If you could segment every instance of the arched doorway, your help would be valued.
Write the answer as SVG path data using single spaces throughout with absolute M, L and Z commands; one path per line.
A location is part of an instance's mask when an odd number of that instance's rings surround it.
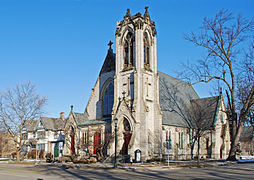
M 123 134 L 124 142 L 121 150 L 121 154 L 124 156 L 127 156 L 128 154 L 128 147 L 130 142 L 131 136 L 132 135 L 131 132 L 131 127 L 129 122 L 124 116 L 123 124 L 124 128 L 123 126 Z

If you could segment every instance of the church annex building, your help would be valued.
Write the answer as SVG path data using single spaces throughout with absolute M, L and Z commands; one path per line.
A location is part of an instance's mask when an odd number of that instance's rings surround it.
M 200 98 L 191 85 L 161 72 L 157 71 L 157 44 L 155 23 L 151 20 L 147 7 L 144 14 L 138 13 L 132 16 L 128 8 L 123 20 L 117 22 L 115 37 L 115 53 L 111 47 L 112 43 L 110 41 L 108 51 L 105 60 L 91 94 L 84 112 L 80 113 L 75 112 L 73 106 L 67 118 L 63 118 L 63 113 L 60 118 L 41 118 L 34 128 L 34 133 L 44 135 L 39 138 L 38 142 L 45 152 L 55 152 L 56 147 L 60 150 L 57 155 L 61 156 L 64 155 L 87 156 L 88 154 L 96 156 L 100 153 L 106 158 L 113 157 L 115 152 L 115 119 L 117 119 L 117 153 L 118 157 L 127 158 L 129 162 L 135 160 L 135 152 L 140 151 L 142 161 L 161 158 L 167 158 L 168 154 L 171 159 L 189 159 L 197 155 L 197 141 L 196 136 L 197 122 L 202 122 L 204 129 L 200 142 L 201 146 L 200 153 L 202 158 L 226 158 L 229 151 L 230 144 L 228 123 L 225 111 L 225 107 L 222 95 L 205 98 Z M 51 141 L 48 139 L 52 131 Z M 62 147 L 58 147 L 60 143 Z

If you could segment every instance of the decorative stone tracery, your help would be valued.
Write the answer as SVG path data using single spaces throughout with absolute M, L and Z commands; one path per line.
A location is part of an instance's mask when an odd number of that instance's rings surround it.
M 130 67 L 133 66 L 134 58 L 133 52 L 134 46 L 133 47 L 134 43 L 133 45 L 134 40 L 134 36 L 133 33 L 129 32 L 128 32 L 125 38 L 124 49 L 124 68 Z

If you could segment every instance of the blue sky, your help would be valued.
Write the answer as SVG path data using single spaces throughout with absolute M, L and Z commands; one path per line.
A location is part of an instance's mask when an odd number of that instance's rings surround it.
M 25 82 L 29 80 L 36 85 L 38 94 L 48 97 L 48 103 L 45 109 L 46 115 L 51 117 L 58 116 L 62 111 L 68 114 L 70 109 L 70 105 L 74 105 L 74 110 L 78 112 L 84 111 L 97 77 L 106 55 L 108 47 L 107 44 L 110 40 L 114 42 L 115 38 L 116 22 L 123 19 L 127 8 L 131 8 L 131 14 L 144 13 L 144 7 L 149 5 L 149 12 L 152 20 L 155 21 L 157 30 L 158 70 L 176 77 L 176 72 L 182 69 L 181 63 L 188 61 L 195 61 L 202 56 L 202 51 L 190 43 L 183 39 L 183 33 L 198 30 L 205 16 L 211 17 L 222 8 L 231 10 L 234 14 L 241 13 L 246 17 L 253 17 L 254 7 L 254 0 L 248 0 L 163 0 L 68 0 L 0 0 L 0 91 L 4 91 L 7 87 L 12 88 L 18 83 Z M 199 85 L 194 87 L 201 97 L 209 96 L 209 87 L 206 85 Z

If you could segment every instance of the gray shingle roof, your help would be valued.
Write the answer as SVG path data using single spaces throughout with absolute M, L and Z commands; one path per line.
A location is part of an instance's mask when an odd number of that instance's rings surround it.
M 191 111 L 190 110 L 190 100 L 199 98 L 197 94 L 193 88 L 188 84 L 178 79 L 172 77 L 160 72 L 158 72 L 159 76 L 159 94 L 160 106 L 163 114 L 162 115 L 162 124 L 167 125 L 186 127 L 192 127 L 193 125 L 190 116 Z
M 89 121 L 88 116 L 86 112 L 84 113 L 82 113 L 72 112 L 73 115 L 76 122 L 77 122 L 77 126 L 78 125 L 85 123 L 87 121 Z
M 103 124 L 107 123 L 105 121 L 95 120 L 89 120 L 88 116 L 86 112 L 84 113 L 82 113 L 72 112 L 73 115 L 75 120 L 76 121 L 78 126 L 82 126 L 93 125 Z
M 196 120 L 194 115 L 197 115 L 197 110 L 201 110 L 202 114 L 202 118 L 208 127 L 213 127 L 218 105 L 219 96 L 206 98 L 200 98 L 195 91 L 192 86 L 187 83 L 180 80 L 172 77 L 158 71 L 159 77 L 159 95 L 160 105 L 162 112 L 162 124 L 167 125 L 185 127 L 196 127 Z
M 104 63 L 100 72 L 100 74 L 108 72 L 115 71 L 115 54 L 114 54 L 112 49 L 109 49 L 106 57 L 104 61 Z
M 195 120 L 195 116 L 198 116 L 198 118 L 196 118 L 196 122 L 203 121 L 199 123 L 202 125 L 202 127 L 208 129 L 213 127 L 215 123 L 215 118 L 217 114 L 217 110 L 219 99 L 220 101 L 220 96 L 214 96 L 216 97 L 212 97 L 196 99 L 191 100 L 192 108 L 192 113 L 194 116 L 194 122 Z
M 36 120 L 26 120 L 24 124 L 24 128 L 28 129 L 26 130 L 30 132 L 36 130 L 34 129 L 38 121 Z
M 79 126 L 83 126 L 94 125 L 102 124 L 106 124 L 106 121 L 96 120 L 91 120 L 87 121 L 79 125 Z
M 52 118 L 46 117 L 42 117 L 40 118 L 42 123 L 45 129 L 46 128 L 48 130 L 63 130 L 64 128 L 65 122 L 66 121 L 59 118 Z

